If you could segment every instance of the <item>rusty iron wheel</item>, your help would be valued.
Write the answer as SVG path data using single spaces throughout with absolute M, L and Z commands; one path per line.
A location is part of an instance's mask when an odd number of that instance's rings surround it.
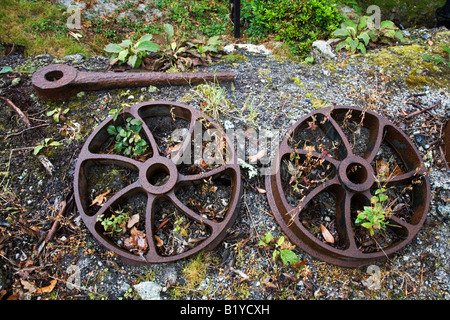
M 234 151 L 226 136 L 221 136 L 225 144 L 226 161 L 203 171 L 190 173 L 182 168 L 183 155 L 189 154 L 194 139 L 201 138 L 195 130 L 199 123 L 206 123 L 207 129 L 215 129 L 219 132 L 223 132 L 214 121 L 197 110 L 184 104 L 166 101 L 156 101 L 137 104 L 123 111 L 124 117 L 119 116 L 116 120 L 127 117 L 133 117 L 141 121 L 142 125 L 141 133 L 147 141 L 151 151 L 147 158 L 135 159 L 109 151 L 102 151 L 103 147 L 111 137 L 106 128 L 115 123 L 112 115 L 103 121 L 88 138 L 80 152 L 75 169 L 74 186 L 74 194 L 77 207 L 86 226 L 96 239 L 108 249 L 116 253 L 125 261 L 132 264 L 169 262 L 185 258 L 204 250 L 214 249 L 224 238 L 235 220 L 239 211 L 242 192 L 242 185 L 240 177 L 240 168 L 234 156 Z M 98 220 L 99 216 L 112 212 L 137 195 L 144 197 L 143 212 L 139 213 L 144 223 L 141 228 L 145 236 L 137 240 L 145 239 L 145 250 L 129 250 L 106 234 Z M 169 254 L 161 252 L 161 239 L 157 239 L 156 232 L 165 226 L 156 218 L 161 210 L 159 201 L 172 206 L 190 222 L 191 227 L 195 225 L 207 230 L 206 236 L 200 237 L 184 250 Z M 208 217 L 194 210 L 179 199 L 177 193 L 181 188 L 199 184 L 205 181 L 214 181 L 214 179 L 226 179 L 230 181 L 229 197 L 225 212 L 219 220 Z M 186 134 L 179 146 L 178 152 L 173 153 L 169 158 L 159 145 L 154 128 L 149 127 L 149 122 L 159 117 L 164 117 L 187 123 Z M 92 206 L 93 197 L 90 188 L 90 169 L 98 166 L 107 172 L 112 166 L 116 173 L 121 170 L 126 170 L 128 175 L 135 175 L 126 185 L 107 185 L 108 194 L 101 206 Z M 157 184 L 152 180 L 159 175 L 164 178 L 163 182 Z
M 325 262 L 345 267 L 361 267 L 387 258 L 407 245 L 417 234 L 422 227 L 429 209 L 430 195 L 430 185 L 428 175 L 420 154 L 407 135 L 401 131 L 387 119 L 369 111 L 363 112 L 361 108 L 339 106 L 320 109 L 305 116 L 290 128 L 280 145 L 273 163 L 271 174 L 266 176 L 266 186 L 269 205 L 279 225 L 292 242 L 312 256 Z M 392 239 L 381 245 L 369 237 L 360 236 L 363 227 L 355 225 L 355 219 L 358 211 L 371 204 L 370 200 L 380 187 L 380 180 L 391 195 L 403 197 L 391 206 L 391 215 L 387 229 L 392 235 Z M 378 250 L 366 249 L 364 241 L 371 241 Z M 326 242 L 322 227 L 334 237 Z M 382 181 L 382 173 L 388 178 Z M 402 195 L 403 190 L 407 190 L 407 195 Z M 386 171 L 378 171 L 381 166 Z M 296 176 L 299 171 L 302 175 Z

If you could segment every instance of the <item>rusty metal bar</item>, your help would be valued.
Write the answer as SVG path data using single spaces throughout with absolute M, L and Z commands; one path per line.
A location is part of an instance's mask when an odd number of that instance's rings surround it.
M 62 64 L 52 64 L 41 69 L 34 73 L 32 79 L 32 84 L 39 97 L 43 100 L 49 100 L 53 101 L 64 100 L 72 96 L 81 91 L 88 91 L 128 87 L 138 87 L 152 85 L 181 85 L 198 83 L 216 81 L 234 81 L 234 72 L 230 71 L 218 72 L 198 72 L 176 73 L 144 72 L 85 72 L 79 71 L 73 67 Z

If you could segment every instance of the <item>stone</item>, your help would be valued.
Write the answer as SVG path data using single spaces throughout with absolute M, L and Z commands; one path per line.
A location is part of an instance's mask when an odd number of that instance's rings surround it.
M 263 45 L 245 44 L 229 44 L 223 48 L 224 52 L 228 53 L 229 54 L 235 51 L 239 48 L 245 50 L 249 52 L 262 54 L 265 55 L 271 55 L 272 51 L 268 49 Z
M 65 56 L 63 59 L 66 62 L 73 62 L 71 63 L 77 64 L 87 58 L 82 54 L 78 53 L 79 54 L 74 54 Z
M 145 281 L 133 286 L 133 287 L 139 294 L 142 300 L 161 300 L 160 293 L 162 290 L 162 286 L 155 282 L 151 281 Z
M 331 46 L 332 41 L 328 40 L 330 41 L 317 40 L 312 44 L 311 55 L 314 59 L 314 61 L 316 61 L 320 62 L 325 60 L 329 60 L 336 59 L 336 55 L 333 50 Z

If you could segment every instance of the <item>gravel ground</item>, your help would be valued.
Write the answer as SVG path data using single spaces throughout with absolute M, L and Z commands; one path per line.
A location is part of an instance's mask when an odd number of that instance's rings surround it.
M 380 275 L 380 286 L 370 287 L 371 276 L 366 267 L 353 269 L 337 267 L 315 259 L 298 248 L 292 249 L 303 263 L 300 272 L 272 260 L 273 247 L 265 249 L 257 244 L 267 231 L 278 239 L 283 233 L 273 217 L 265 195 L 256 188 L 264 188 L 264 175 L 250 178 L 248 169 L 242 168 L 244 187 L 240 212 L 226 239 L 213 251 L 196 258 L 155 265 L 131 266 L 101 246 L 89 233 L 74 209 L 54 238 L 54 243 L 41 250 L 39 259 L 32 255 L 41 242 L 38 236 L 25 234 L 21 225 L 6 220 L 6 212 L 1 218 L 1 289 L 21 299 L 110 299 L 215 300 L 230 299 L 247 300 L 332 299 L 429 300 L 450 299 L 449 252 L 450 173 L 439 158 L 438 144 L 430 144 L 438 138 L 439 132 L 429 128 L 448 119 L 450 96 L 448 87 L 407 87 L 403 81 L 388 81 L 378 67 L 364 57 L 350 57 L 346 62 L 332 61 L 311 65 L 294 63 L 274 55 L 255 54 L 240 50 L 210 66 L 208 70 L 234 70 L 237 79 L 234 84 L 221 84 L 226 90 L 232 109 L 229 115 L 221 113 L 217 122 L 225 128 L 244 129 L 251 127 L 259 129 L 280 130 L 281 136 L 300 118 L 319 107 L 337 105 L 368 106 L 397 125 L 415 141 L 429 170 L 432 198 L 426 222 L 416 238 L 402 250 L 386 260 L 374 264 Z M 166 100 L 182 102 L 199 109 L 201 101 L 195 96 L 196 86 L 162 87 L 155 89 L 112 90 L 81 94 L 56 106 L 71 108 L 65 122 L 54 123 L 35 134 L 28 133 L 1 140 L 1 171 L 10 171 L 9 190 L 17 196 L 12 202 L 24 209 L 24 216 L 35 229 L 46 231 L 51 227 L 56 212 L 50 208 L 66 197 L 71 187 L 77 154 L 94 127 L 122 102 L 134 103 L 151 100 Z M 26 65 L 37 68 L 52 62 L 72 64 L 83 70 L 106 70 L 108 60 L 97 56 L 87 60 L 78 55 L 59 60 L 47 55 L 30 59 L 2 60 L 0 65 Z M 47 156 L 55 164 L 56 172 L 50 177 L 31 151 L 18 151 L 11 156 L 10 150 L 35 145 L 41 138 L 50 136 L 64 140 L 64 150 Z M 414 94 L 424 107 L 442 101 L 439 106 L 406 122 L 402 110 L 408 113 L 418 110 L 404 102 Z M 35 99 L 37 110 L 31 110 L 34 119 L 48 120 L 44 113 L 54 106 Z M 51 293 L 39 293 L 34 289 L 46 286 L 53 279 L 59 280 Z M 1 121 L 7 133 L 15 131 L 11 123 Z M 257 117 L 250 121 L 249 106 L 254 106 Z M 2 97 L 10 85 L 10 80 L 4 80 Z M 22 86 L 29 86 L 31 79 L 24 76 Z M 9 112 L 9 118 L 19 123 L 19 119 Z M 192 280 L 192 272 L 197 272 L 197 282 Z M 7 107 L 1 102 L 3 113 Z M 244 114 L 238 112 L 246 106 Z

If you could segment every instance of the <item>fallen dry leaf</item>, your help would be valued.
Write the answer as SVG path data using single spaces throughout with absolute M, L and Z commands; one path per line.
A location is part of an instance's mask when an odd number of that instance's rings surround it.
M 92 206 L 96 204 L 100 206 L 105 202 L 106 202 L 106 198 L 105 198 L 110 192 L 110 190 L 107 190 L 107 191 L 97 196 L 92 202 L 90 206 Z
M 31 293 L 35 293 L 37 289 L 34 284 L 33 282 L 28 281 L 24 280 L 20 280 L 21 283 L 24 289 Z
M 258 187 L 256 187 L 257 191 L 262 194 L 265 194 L 266 192 L 266 190 Z
M 181 146 L 181 144 L 177 144 L 179 145 L 171 146 L 166 150 L 166 154 L 168 155 L 179 150 L 180 150 Z
M 248 158 L 250 162 L 251 163 L 255 163 L 259 160 L 266 154 L 266 150 L 264 149 L 262 150 L 261 150 L 256 154 L 252 156 L 248 156 Z
M 146 238 L 146 234 L 140 231 L 135 227 L 133 227 L 130 232 L 131 234 L 130 238 L 128 239 L 130 244 L 131 244 L 136 248 L 141 251 L 145 251 L 146 250 L 148 246 Z
M 159 247 L 163 246 L 163 241 L 156 235 L 154 235 L 154 238 L 156 242 L 156 246 Z
M 132 228 L 135 224 L 139 222 L 140 216 L 139 214 L 134 214 L 136 215 L 132 215 L 130 219 L 128 220 L 127 224 L 127 228 Z
M 209 188 L 210 193 L 211 192 L 215 192 L 214 193 L 217 191 L 218 187 L 217 186 L 213 186 Z
M 323 238 L 324 236 L 325 241 L 331 244 L 333 244 L 335 241 L 334 237 L 331 234 L 326 227 L 321 224 L 320 225 L 321 230 L 322 234 Z
M 36 293 L 38 294 L 47 293 L 51 293 L 55 287 L 57 283 L 57 281 L 58 280 L 54 279 L 50 281 L 50 285 L 46 286 L 47 287 L 42 287 L 38 289 L 37 289 Z
M 377 175 L 381 177 L 384 176 L 384 177 L 388 177 L 389 175 L 389 167 L 387 163 L 383 160 L 382 159 L 377 161 L 376 160 L 376 165 Z
M 403 172 L 400 167 L 399 167 L 397 163 L 396 162 L 395 167 L 392 174 L 394 176 L 398 176 L 403 174 Z

